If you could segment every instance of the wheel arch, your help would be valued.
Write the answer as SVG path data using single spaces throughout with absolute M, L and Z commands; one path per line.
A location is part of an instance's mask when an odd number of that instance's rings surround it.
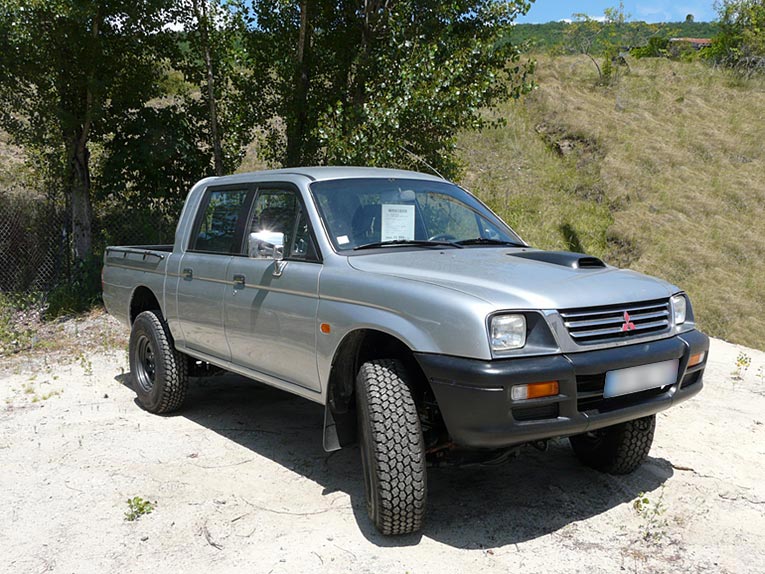
M 144 285 L 140 285 L 136 287 L 131 295 L 128 313 L 129 324 L 132 326 L 136 318 L 141 312 L 150 310 L 159 312 L 160 317 L 164 320 L 164 314 L 158 298 L 150 288 Z
M 370 360 L 387 358 L 400 360 L 404 364 L 409 378 L 408 382 L 417 403 L 428 393 L 432 393 L 430 386 L 411 349 L 406 343 L 397 337 L 383 331 L 371 328 L 359 328 L 346 334 L 337 348 L 332 360 L 327 386 L 325 421 L 325 448 L 332 451 L 355 443 L 357 429 L 356 414 L 355 379 L 362 364 Z M 328 439 L 328 433 L 336 432 L 336 443 L 333 448 L 328 448 L 334 441 Z

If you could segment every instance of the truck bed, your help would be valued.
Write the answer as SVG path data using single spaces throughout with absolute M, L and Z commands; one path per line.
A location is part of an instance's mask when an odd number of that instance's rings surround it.
M 106 248 L 104 275 L 104 288 L 103 299 L 107 310 L 119 319 L 125 322 L 129 322 L 129 306 L 131 294 L 136 287 L 142 285 L 147 287 L 155 293 L 163 293 L 167 262 L 173 250 L 173 244 L 162 245 L 110 246 Z

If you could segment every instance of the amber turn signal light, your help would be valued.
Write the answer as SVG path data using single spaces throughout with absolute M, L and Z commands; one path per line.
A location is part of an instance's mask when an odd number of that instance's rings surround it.
M 559 394 L 559 385 L 558 381 L 547 381 L 549 382 L 544 382 L 519 385 L 514 385 L 511 390 L 511 396 L 512 400 L 520 400 L 545 397 L 551 396 L 555 396 Z
M 705 352 L 703 352 L 691 356 L 688 363 L 688 367 L 692 367 L 697 365 L 704 361 L 705 356 Z

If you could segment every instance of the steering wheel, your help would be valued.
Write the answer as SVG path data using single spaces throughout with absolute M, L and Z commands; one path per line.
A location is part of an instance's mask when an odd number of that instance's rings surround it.
M 455 241 L 458 239 L 454 235 L 447 233 L 441 233 L 432 236 L 428 238 L 428 241 Z

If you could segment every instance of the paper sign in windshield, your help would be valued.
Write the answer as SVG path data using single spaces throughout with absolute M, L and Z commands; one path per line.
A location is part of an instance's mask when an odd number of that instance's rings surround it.
M 414 240 L 415 209 L 415 205 L 383 204 L 381 216 L 381 241 Z

